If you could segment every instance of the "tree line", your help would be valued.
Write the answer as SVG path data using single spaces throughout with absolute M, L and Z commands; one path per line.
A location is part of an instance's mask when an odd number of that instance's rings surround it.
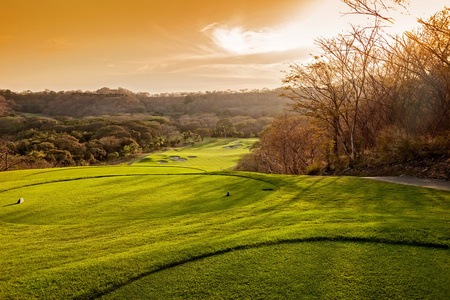
M 281 110 L 282 104 L 275 91 L 263 91 L 219 92 L 152 95 L 145 93 L 136 93 L 123 89 L 103 88 L 94 92 L 57 92 L 51 91 L 14 93 L 8 90 L 0 90 L 0 171 L 19 169 L 103 164 L 125 159 L 141 152 L 149 152 L 167 147 L 171 147 L 203 141 L 207 137 L 254 137 L 271 123 L 276 112 Z M 256 105 L 260 96 L 261 103 Z M 248 108 L 253 103 L 253 109 Z
M 406 5 L 404 0 L 372 0 L 344 0 L 355 13 L 371 16 L 371 22 L 366 26 L 352 26 L 351 30 L 332 38 L 318 38 L 315 43 L 322 49 L 311 62 L 292 65 L 284 78 L 284 97 L 290 100 L 291 110 L 275 118 L 271 126 L 265 130 L 253 152 L 240 162 L 239 169 L 272 173 L 299 174 L 331 173 L 345 170 L 366 169 L 376 165 L 430 161 L 424 168 L 440 166 L 442 178 L 449 178 L 450 152 L 450 8 L 445 7 L 427 19 L 418 19 L 419 27 L 399 35 L 388 35 L 385 30 L 386 23 L 395 22 L 387 16 L 391 5 Z
M 7 90 L 0 90 L 0 116 L 13 112 L 37 114 L 53 117 L 58 116 L 66 116 L 76 118 L 129 113 L 166 116 L 173 118 L 178 118 L 184 115 L 195 115 L 212 113 L 220 117 L 248 116 L 254 118 L 273 117 L 281 111 L 285 104 L 284 100 L 279 97 L 280 90 L 270 90 L 266 89 L 249 91 L 243 90 L 239 92 L 229 91 L 224 92 L 220 91 L 189 93 L 176 93 L 154 94 L 140 92 L 136 93 L 123 88 L 114 89 L 102 88 L 94 92 L 84 91 L 54 91 L 48 90 L 37 92 L 28 91 L 18 92 Z
M 154 119 L 117 121 L 112 119 L 98 118 L 86 120 L 72 119 L 67 120 L 39 117 L 10 117 L 0 118 L 0 169 L 3 170 L 30 168 L 57 167 L 80 165 L 93 165 L 125 157 L 139 152 L 143 149 L 152 149 L 179 142 L 173 133 L 176 129 L 169 125 L 166 119 L 158 117 Z

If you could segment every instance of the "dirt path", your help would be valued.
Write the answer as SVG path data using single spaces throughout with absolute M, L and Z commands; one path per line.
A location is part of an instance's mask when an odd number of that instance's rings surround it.
M 377 180 L 382 181 L 395 183 L 407 185 L 411 185 L 424 187 L 443 190 L 447 190 L 450 191 L 450 182 L 441 180 L 433 179 L 419 178 L 415 177 L 403 176 L 401 177 L 364 177 L 364 178 Z

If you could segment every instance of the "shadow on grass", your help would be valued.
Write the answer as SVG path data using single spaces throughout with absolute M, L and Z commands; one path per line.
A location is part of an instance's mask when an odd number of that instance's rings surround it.
M 154 176 L 178 176 L 201 175 L 205 175 L 206 171 L 202 170 L 202 173 L 176 173 L 172 174 L 168 173 L 161 173 L 139 174 L 130 174 L 108 175 L 96 175 L 72 178 L 52 180 L 50 181 L 34 183 L 15 187 L 9 188 L 4 190 L 0 190 L 0 193 L 7 192 L 13 190 L 35 186 L 57 183 L 73 181 L 87 180 L 96 179 L 106 178 L 123 177 L 132 177 L 145 176 L 149 177 Z M 191 169 L 196 169 L 194 168 L 188 168 Z M 197 169 L 200 170 L 202 169 Z
M 12 205 L 17 205 L 20 203 L 12 203 L 10 204 L 5 205 L 2 207 L 14 206 Z
M 275 240 L 275 241 L 258 243 L 250 245 L 241 245 L 220 250 L 214 252 L 201 254 L 182 261 L 169 263 L 158 268 L 157 269 L 145 272 L 122 283 L 110 287 L 104 290 L 78 296 L 78 297 L 73 298 L 77 300 L 86 299 L 96 299 L 109 294 L 117 290 L 145 277 L 159 272 L 165 270 L 183 265 L 187 263 L 194 262 L 199 260 L 229 253 L 235 251 L 260 248 L 265 247 L 284 244 L 292 244 L 312 242 L 345 242 L 362 243 L 385 244 L 420 247 L 424 248 L 449 249 L 450 246 L 441 244 L 417 242 L 398 241 L 380 238 L 366 238 L 344 237 L 341 236 L 332 238 L 328 237 L 321 237 L 298 239 Z

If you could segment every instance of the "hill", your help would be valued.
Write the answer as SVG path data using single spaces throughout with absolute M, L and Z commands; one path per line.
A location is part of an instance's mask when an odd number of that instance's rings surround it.
M 129 165 L 13 171 L 0 173 L 0 269 L 0 299 L 27 299 L 123 299 L 276 298 L 422 298 L 445 299 L 450 292 L 448 284 L 450 259 L 449 192 L 373 181 L 359 178 L 274 175 L 239 172 L 211 171 L 225 163 L 232 165 L 233 159 L 227 159 L 208 168 L 193 163 L 205 159 L 239 149 L 223 148 L 241 141 L 236 139 L 223 143 L 208 143 L 180 149 L 178 156 L 198 156 L 190 161 L 175 161 L 164 165 L 157 163 L 166 152 Z M 24 203 L 16 204 L 19 197 L 24 197 Z
M 219 117 L 248 116 L 255 118 L 267 116 L 274 117 L 283 110 L 286 100 L 279 97 L 281 89 L 275 90 L 261 89 L 263 90 L 223 91 L 188 93 L 167 93 L 161 94 L 135 93 L 129 90 L 121 88 L 115 89 L 103 88 L 93 92 L 71 91 L 61 91 L 57 92 L 48 90 L 37 92 L 26 91 L 18 93 L 8 90 L 0 90 L 0 116 L 9 113 L 29 113 L 52 117 L 59 116 L 78 118 L 93 116 L 124 114 L 134 114 L 161 115 L 176 118 L 185 115 L 214 114 Z

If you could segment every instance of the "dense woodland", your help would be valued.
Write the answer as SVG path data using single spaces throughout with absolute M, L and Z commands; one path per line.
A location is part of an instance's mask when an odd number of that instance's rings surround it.
M 322 49 L 311 63 L 292 65 L 284 80 L 285 87 L 284 96 L 291 101 L 292 112 L 282 114 L 275 119 L 271 127 L 265 130 L 252 153 L 240 162 L 238 169 L 270 173 L 305 174 L 341 173 L 346 174 L 420 175 L 446 179 L 450 179 L 450 8 L 443 8 L 428 19 L 419 19 L 418 28 L 397 36 L 389 36 L 383 29 L 395 20 L 388 19 L 389 4 L 403 5 L 407 1 L 383 1 L 345 0 L 354 13 L 370 16 L 371 22 L 365 27 L 352 26 L 352 30 L 330 39 L 317 39 L 316 43 Z
M 96 91 L 67 91 L 57 92 L 48 90 L 39 92 L 26 91 L 18 93 L 7 90 L 0 90 L 0 170 L 6 170 L 62 166 L 93 165 L 104 163 L 112 163 L 139 153 L 201 141 L 206 137 L 254 137 L 271 123 L 273 119 L 282 109 L 286 101 L 279 97 L 280 91 L 260 90 L 173 94 L 151 95 L 147 93 L 134 93 L 123 88 L 115 89 L 103 88 Z

